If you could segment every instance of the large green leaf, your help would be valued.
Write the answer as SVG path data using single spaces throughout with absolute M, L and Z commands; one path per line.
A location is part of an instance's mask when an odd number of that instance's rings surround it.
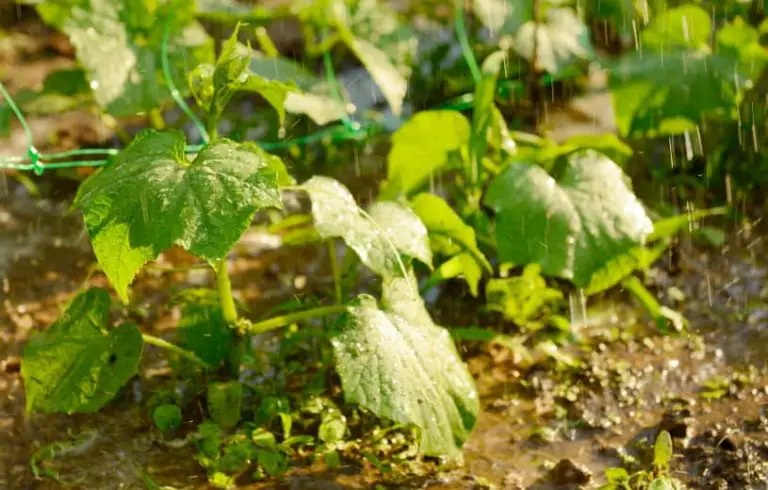
M 479 413 L 479 402 L 473 381 L 457 352 L 448 332 L 434 324 L 417 293 L 415 279 L 411 276 L 384 283 L 383 309 L 379 309 L 373 297 L 362 295 L 340 320 L 331 338 L 346 401 L 357 404 L 379 416 L 399 423 L 417 426 L 420 430 L 422 452 L 431 455 L 457 455 L 463 442 L 467 439 Z
M 445 279 L 462 275 L 467 282 L 473 295 L 478 295 L 477 287 L 483 271 L 493 272 L 492 268 L 478 247 L 474 229 L 463 222 L 451 207 L 442 199 L 434 194 L 423 193 L 416 196 L 411 203 L 411 207 L 427 228 L 429 235 L 432 249 L 439 254 L 451 257 L 450 261 L 443 265 L 438 272 Z
M 392 147 L 388 156 L 387 184 L 381 195 L 388 198 L 402 194 L 406 195 L 422 186 L 447 163 L 449 154 L 468 143 L 470 135 L 470 126 L 465 117 L 456 111 L 439 110 L 419 112 L 395 132 L 392 138 Z
M 734 71 L 735 61 L 719 55 L 709 55 L 700 51 L 682 50 L 671 50 L 661 53 L 648 52 L 628 54 L 612 69 L 611 86 L 617 125 L 621 134 L 627 136 L 676 134 L 692 129 L 708 115 L 730 118 L 734 116 L 739 101 L 738 92 L 749 84 L 749 77 Z
M 432 263 L 432 253 L 429 243 L 428 232 L 422 221 L 411 209 L 393 201 L 375 202 L 369 209 L 370 216 L 390 239 L 395 248 L 405 255 L 414 258 L 431 267 Z
M 312 213 L 316 230 L 322 238 L 340 237 L 357 253 L 363 263 L 372 270 L 386 278 L 401 276 L 405 273 L 404 264 L 400 257 L 400 253 L 417 258 L 431 266 L 431 257 L 426 244 L 426 231 L 423 224 L 413 213 L 396 203 L 377 204 L 372 209 L 372 214 L 368 214 L 359 208 L 347 188 L 336 180 L 316 175 L 303 184 L 302 188 L 308 193 L 312 202 Z
M 626 177 L 615 163 L 603 155 L 589 149 L 569 155 L 557 181 L 538 165 L 516 164 L 508 166 L 492 184 L 486 197 L 486 202 L 496 213 L 497 223 L 496 230 L 500 260 L 518 265 L 539 263 L 544 274 L 570 279 L 576 286 L 585 287 L 589 285 L 592 275 L 612 259 L 639 245 L 652 230 L 652 224 L 641 204 L 631 191 Z
M 651 23 L 643 30 L 642 37 L 644 48 L 662 51 L 672 47 L 697 49 L 706 46 L 709 38 L 712 33 L 712 20 L 710 14 L 701 7 L 693 4 L 687 4 L 677 7 L 668 9 L 656 15 Z
M 202 150 L 190 163 L 184 153 L 185 139 L 182 133 L 146 130 L 135 138 L 131 144 L 116 157 L 114 163 L 90 177 L 80 186 L 74 205 L 82 210 L 95 253 L 102 267 L 123 300 L 127 302 L 127 289 L 140 267 L 174 244 L 179 245 L 191 253 L 207 260 L 221 259 L 237 241 L 250 223 L 255 212 L 264 207 L 281 207 L 274 158 L 250 143 L 239 144 L 223 139 Z
M 212 41 L 199 24 L 193 21 L 189 4 L 176 0 L 155 2 L 104 0 L 83 0 L 62 2 L 44 2 L 38 5 L 38 10 L 47 22 L 63 30 L 69 37 L 76 50 L 77 59 L 86 70 L 97 103 L 115 115 L 129 115 L 155 108 L 170 97 L 161 69 L 160 56 L 163 32 L 168 12 L 174 11 L 174 19 L 170 25 L 168 49 L 171 75 L 176 81 L 183 80 L 183 74 L 199 62 L 209 61 L 212 57 Z
M 512 46 L 519 55 L 532 62 L 539 68 L 556 75 L 572 65 L 575 61 L 591 59 L 594 55 L 589 35 L 589 30 L 570 8 L 552 8 L 547 11 L 546 22 L 538 23 L 532 20 L 521 26 L 513 40 Z M 532 60 L 535 52 L 537 60 Z
M 37 410 L 47 412 L 94 412 L 113 398 L 121 387 L 137 372 L 142 348 L 142 336 L 135 325 L 125 324 L 107 331 L 110 298 L 105 290 L 93 288 L 77 296 L 61 317 L 45 333 L 32 337 L 24 350 L 22 369 L 26 392 L 26 406 L 28 411 Z

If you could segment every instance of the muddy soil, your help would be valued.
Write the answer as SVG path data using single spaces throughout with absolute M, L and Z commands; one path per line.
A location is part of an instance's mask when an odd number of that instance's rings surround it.
M 647 467 L 651 443 L 661 428 L 670 431 L 676 443 L 672 473 L 693 488 L 768 488 L 768 388 L 768 295 L 765 233 L 745 228 L 734 230 L 726 246 L 715 249 L 684 240 L 675 259 L 664 260 L 647 276 L 647 284 L 669 305 L 682 311 L 691 323 L 686 333 L 662 336 L 639 307 L 622 291 L 592 301 L 576 325 L 582 340 L 559 354 L 560 358 L 525 367 L 509 350 L 467 343 L 461 348 L 480 389 L 483 411 L 464 452 L 464 467 L 397 482 L 371 468 L 346 463 L 333 472 L 321 467 L 297 467 L 282 479 L 253 484 L 251 488 L 338 489 L 371 488 L 377 482 L 392 488 L 593 488 L 603 483 L 603 471 L 611 466 Z M 86 285 L 109 287 L 103 275 L 93 268 L 94 260 L 79 214 L 68 211 L 73 183 L 47 177 L 35 180 L 48 198 L 35 198 L 9 174 L 0 174 L 0 473 L 0 489 L 144 489 L 143 473 L 159 484 L 188 489 L 208 489 L 205 474 L 193 458 L 193 448 L 164 440 L 155 430 L 142 404 L 154 388 L 169 385 L 171 370 L 159 351 L 147 347 L 139 375 L 108 407 L 96 414 L 60 415 L 27 415 L 19 368 L 23 346 L 31 334 L 49 327 L 69 299 Z M 310 297 L 327 290 L 330 283 L 325 252 L 311 247 L 288 249 L 280 247 L 280 240 L 254 225 L 231 258 L 234 288 L 256 317 L 284 300 Z M 147 332 L 172 340 L 178 310 L 163 306 L 176 290 L 213 283 L 207 271 L 170 272 L 162 269 L 190 263 L 186 255 L 174 252 L 162 256 L 157 267 L 142 273 L 133 287 L 138 305 L 125 313 Z M 71 65 L 71 55 L 57 37 L 31 21 L 4 39 L 2 81 L 12 81 L 12 90 L 39 85 L 47 72 Z M 93 114 L 76 112 L 64 116 L 32 118 L 33 133 L 41 149 L 109 144 L 112 133 Z M 440 324 L 453 327 L 474 326 L 490 320 L 463 290 L 453 285 L 434 298 L 433 312 Z M 45 445 L 85 434 L 84 442 L 53 461 L 60 480 L 34 478 L 29 464 L 33 454 Z M 363 199 L 368 199 L 381 158 L 362 156 L 362 167 L 337 170 L 337 176 Z M 574 130 L 563 113 L 552 113 L 548 120 L 556 136 L 586 131 L 592 120 Z M 23 154 L 26 143 L 16 126 L 0 154 Z M 184 419 L 190 430 L 203 412 L 194 408 Z

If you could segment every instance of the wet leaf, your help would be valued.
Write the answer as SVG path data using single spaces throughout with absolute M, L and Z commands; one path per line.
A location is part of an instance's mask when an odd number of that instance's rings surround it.
M 85 1 L 59 3 L 47 2 L 38 5 L 38 9 L 45 21 L 59 28 L 68 35 L 76 51 L 77 59 L 87 72 L 90 87 L 93 91 L 96 101 L 113 115 L 129 115 L 155 108 L 162 102 L 169 99 L 170 95 L 161 72 L 160 54 L 162 35 L 168 10 L 172 9 L 176 14 L 171 24 L 168 49 L 171 74 L 177 80 L 197 63 L 211 60 L 213 53 L 212 40 L 194 20 L 189 6 L 177 1 L 165 1 L 151 7 L 143 2 L 123 2 L 115 0 L 83 0 Z
M 31 338 L 24 350 L 21 372 L 25 383 L 27 410 L 49 412 L 93 412 L 99 409 L 114 397 L 122 386 L 137 372 L 142 348 L 141 334 L 135 325 L 124 324 L 112 329 L 107 330 L 110 298 L 105 290 L 92 288 L 77 296 L 59 319 L 45 332 Z
M 673 456 L 673 443 L 669 432 L 662 430 L 658 435 L 654 447 L 654 466 L 661 467 L 667 467 L 671 461 Z
M 693 4 L 688 4 L 677 7 L 666 9 L 655 16 L 651 23 L 643 30 L 642 37 L 644 48 L 662 51 L 673 47 L 698 49 L 706 46 L 712 31 L 712 21 L 709 13 L 701 7 Z
M 368 213 L 390 239 L 395 248 L 405 255 L 419 260 L 427 266 L 432 267 L 432 252 L 430 247 L 427 229 L 420 218 L 409 208 L 401 204 L 391 201 L 383 201 L 372 204 Z
M 550 8 L 547 12 L 546 22 L 538 23 L 532 20 L 522 25 L 513 39 L 512 46 L 517 53 L 531 62 L 534 55 L 534 45 L 536 57 L 535 63 L 536 67 L 553 74 L 558 74 L 578 61 L 591 59 L 594 55 L 588 29 L 570 8 Z
M 629 480 L 629 475 L 627 471 L 623 468 L 613 467 L 605 470 L 605 476 L 609 483 L 625 483 Z
M 651 247 L 638 247 L 630 249 L 627 253 L 618 256 L 610 260 L 601 268 L 594 273 L 587 288 L 585 290 L 585 294 L 592 295 L 605 291 L 620 283 L 624 279 L 635 271 L 640 271 L 647 270 L 652 264 L 658 260 L 661 256 L 669 247 L 670 243 L 666 240 Z
M 381 90 L 391 109 L 392 113 L 399 116 L 402 111 L 402 106 L 407 90 L 407 81 L 392 63 L 386 54 L 372 43 L 364 39 L 355 37 L 348 40 L 348 45 L 357 58 L 361 61 Z
M 429 235 L 432 250 L 438 254 L 452 258 L 440 266 L 436 272 L 439 277 L 446 279 L 462 275 L 467 282 L 473 295 L 477 295 L 478 283 L 484 270 L 492 273 L 493 269 L 478 247 L 474 229 L 465 223 L 461 219 L 445 201 L 439 197 L 428 193 L 423 193 L 416 196 L 411 203 L 411 207 L 427 228 Z
M 388 156 L 387 184 L 382 194 L 389 199 L 399 194 L 406 195 L 420 188 L 447 163 L 449 154 L 457 150 L 469 142 L 470 134 L 470 126 L 466 118 L 456 111 L 438 110 L 419 112 L 394 133 L 392 140 L 392 147 Z
M 420 429 L 421 451 L 426 454 L 456 456 L 475 423 L 479 409 L 478 397 L 472 379 L 457 352 L 448 332 L 434 324 L 417 292 L 415 280 L 412 276 L 385 282 L 381 310 L 372 297 L 363 294 L 339 321 L 337 328 L 332 334 L 332 341 L 346 402 L 357 404 L 380 417 L 404 424 L 415 425 Z
M 239 144 L 223 139 L 202 150 L 192 162 L 187 161 L 184 151 L 185 139 L 182 133 L 147 130 L 140 134 L 116 158 L 112 164 L 87 179 L 79 188 L 74 206 L 83 210 L 85 221 L 97 259 L 123 300 L 127 302 L 127 288 L 142 265 L 175 244 L 197 256 L 209 260 L 221 259 L 232 248 L 250 223 L 255 212 L 266 207 L 281 207 L 276 176 L 269 163 L 274 159 L 252 144 Z
M 731 118 L 737 107 L 739 91 L 749 85 L 749 77 L 745 74 L 734 74 L 735 61 L 723 56 L 706 54 L 690 50 L 670 50 L 663 53 L 632 53 L 625 56 L 611 70 L 611 88 L 617 125 L 621 135 L 635 137 L 646 135 L 653 136 L 677 134 L 692 130 L 709 115 Z
M 365 265 L 378 274 L 386 278 L 404 274 L 404 266 L 398 252 L 408 253 L 408 250 L 398 250 L 395 243 L 412 245 L 416 239 L 408 235 L 421 236 L 422 230 L 415 221 L 411 221 L 412 226 L 407 229 L 385 229 L 359 208 L 347 188 L 335 180 L 320 176 L 315 176 L 303 184 L 302 188 L 309 194 L 312 202 L 312 213 L 316 230 L 322 238 L 340 237 L 355 251 Z M 395 238 L 388 232 L 400 233 L 407 236 Z
M 332 121 L 342 119 L 346 113 L 345 105 L 333 97 L 326 81 L 292 60 L 280 57 L 267 57 L 254 53 L 248 68 L 254 73 L 270 80 L 275 80 L 285 83 L 294 82 L 302 92 L 292 91 L 287 94 L 284 104 L 286 112 L 296 114 L 304 114 L 311 118 L 317 125 L 324 125 Z
M 630 189 L 627 178 L 616 164 L 606 157 L 590 149 L 569 155 L 557 180 L 539 166 L 520 163 L 508 166 L 492 184 L 486 197 L 486 204 L 495 211 L 497 219 L 496 233 L 500 260 L 517 265 L 539 263 L 544 274 L 569 279 L 578 287 L 587 287 L 593 274 L 614 258 L 639 245 L 652 230 L 652 224 L 641 204 Z
M 734 62 L 734 70 L 738 73 L 743 73 L 752 80 L 756 80 L 768 62 L 768 51 L 760 44 L 758 31 L 744 21 L 740 16 L 732 21 L 727 23 L 717 31 L 716 36 L 717 53 Z
M 206 111 L 217 116 L 221 115 L 232 96 L 239 91 L 255 92 L 264 98 L 277 112 L 280 124 L 283 124 L 285 117 L 285 102 L 289 93 L 298 91 L 297 87 L 291 82 L 284 82 L 274 79 L 270 79 L 253 72 L 249 68 L 252 61 L 252 50 L 247 46 L 242 44 L 238 41 L 239 23 L 230 37 L 224 44 L 220 55 L 214 65 L 200 65 L 189 74 L 189 85 L 197 101 Z

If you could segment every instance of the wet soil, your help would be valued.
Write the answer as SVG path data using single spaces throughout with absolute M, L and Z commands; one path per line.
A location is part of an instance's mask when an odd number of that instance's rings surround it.
M 663 302 L 682 311 L 691 323 L 688 332 L 667 337 L 658 332 L 643 311 L 622 291 L 592 301 L 578 328 L 582 341 L 562 350 L 560 363 L 551 359 L 529 366 L 501 347 L 464 343 L 461 348 L 480 389 L 483 411 L 465 450 L 463 467 L 396 482 L 368 467 L 346 462 L 335 472 L 319 467 L 298 467 L 281 479 L 254 484 L 246 488 L 361 489 L 380 483 L 390 488 L 592 488 L 600 485 L 607 467 L 647 468 L 651 443 L 661 428 L 670 431 L 676 443 L 672 473 L 693 488 L 768 488 L 768 377 L 768 293 L 765 233 L 743 228 L 732 231 L 727 245 L 716 249 L 688 241 L 681 243 L 675 261 L 664 259 L 645 279 Z M 109 286 L 97 269 L 79 215 L 68 210 L 73 184 L 47 177 L 36 181 L 48 185 L 54 198 L 34 199 L 9 173 L 0 177 L 0 489 L 145 489 L 141 474 L 148 474 L 156 483 L 189 489 L 209 488 L 191 446 L 172 447 L 155 431 L 142 403 L 155 388 L 169 386 L 171 370 L 159 351 L 146 347 L 140 373 L 112 403 L 96 414 L 60 415 L 26 414 L 19 368 L 22 349 L 29 336 L 50 326 L 68 300 L 86 285 Z M 257 224 L 240 243 L 231 259 L 234 288 L 256 318 L 284 300 L 313 298 L 331 284 L 324 250 L 311 247 L 287 248 Z M 125 312 L 147 332 L 172 340 L 179 310 L 164 305 L 177 290 L 213 284 L 207 271 L 170 272 L 151 268 L 141 274 L 133 287 L 137 305 Z M 14 32 L 29 35 L 6 53 L 0 78 L 25 87 L 39 85 L 47 72 L 72 64 L 64 46 L 47 34 L 31 35 L 40 25 L 33 23 Z M 34 117 L 31 125 L 40 148 L 103 144 L 112 136 L 92 113 L 76 113 L 50 118 Z M 441 325 L 472 326 L 491 320 L 460 286 L 451 285 L 434 299 L 433 313 Z M 52 462 L 61 481 L 33 478 L 29 463 L 33 454 L 43 446 L 91 431 L 89 442 Z M 364 200 L 369 198 L 377 169 L 355 167 L 355 171 L 337 169 L 338 176 Z M 589 116 L 576 129 L 562 112 L 553 112 L 547 121 L 556 138 L 603 128 Z M 26 144 L 17 126 L 0 154 L 22 154 Z M 160 257 L 160 268 L 189 265 L 190 257 L 175 250 Z M 193 406 L 184 418 L 189 430 L 202 415 L 202 408 Z M 588 97 L 585 107 L 605 107 Z M 30 39 L 49 39 L 36 48 Z

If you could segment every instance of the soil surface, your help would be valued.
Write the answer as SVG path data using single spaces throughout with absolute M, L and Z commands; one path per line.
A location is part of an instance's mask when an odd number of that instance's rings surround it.
M 731 232 L 725 246 L 715 248 L 685 240 L 646 277 L 646 284 L 668 305 L 681 311 L 691 323 L 685 332 L 663 336 L 640 307 L 621 291 L 593 300 L 572 319 L 581 340 L 551 359 L 529 365 L 503 347 L 462 343 L 462 350 L 480 389 L 483 411 L 465 450 L 463 467 L 397 482 L 368 467 L 344 464 L 334 472 L 320 467 L 296 467 L 283 478 L 243 488 L 362 489 L 379 482 L 390 488 L 593 488 L 604 482 L 603 471 L 612 466 L 647 468 L 653 441 L 661 428 L 670 432 L 676 445 L 672 473 L 693 488 L 768 488 L 768 384 L 768 293 L 765 234 L 746 226 Z M 68 210 L 75 182 L 45 176 L 31 179 L 44 198 L 35 197 L 12 173 L 0 174 L 0 489 L 123 489 L 144 488 L 143 473 L 159 484 L 188 489 L 209 488 L 191 446 L 174 447 L 155 431 L 142 403 L 155 387 L 169 385 L 171 370 L 160 351 L 147 346 L 139 374 L 107 408 L 95 414 L 57 415 L 26 414 L 19 359 L 28 336 L 51 325 L 65 303 L 86 285 L 109 287 L 104 276 L 94 268 L 94 258 L 79 215 Z M 323 249 L 280 247 L 280 240 L 255 224 L 231 256 L 233 283 L 239 297 L 257 317 L 282 301 L 326 291 L 331 283 Z M 179 311 L 164 305 L 177 290 L 213 284 L 208 271 L 170 272 L 162 269 L 187 265 L 189 257 L 173 250 L 163 255 L 157 265 L 140 274 L 133 288 L 137 303 L 127 314 L 146 332 L 172 340 Z M 48 72 L 73 64 L 66 43 L 33 20 L 19 23 L 0 40 L 1 79 L 13 90 L 38 86 Z M 84 110 L 63 115 L 30 118 L 36 143 L 42 148 L 60 149 L 109 144 L 113 135 L 100 118 Z M 440 324 L 453 327 L 475 326 L 486 318 L 466 292 L 450 284 L 432 298 L 434 316 Z M 376 154 L 356 160 L 355 168 L 331 171 L 364 200 L 368 199 L 382 159 Z M 29 460 L 42 446 L 74 439 L 81 440 L 51 462 L 60 480 L 34 478 Z M 566 111 L 551 114 L 548 125 L 557 136 L 587 131 L 584 121 L 570 127 Z M 17 124 L 8 139 L 3 139 L 0 155 L 24 155 L 26 143 Z M 201 412 L 189 415 L 190 428 Z

